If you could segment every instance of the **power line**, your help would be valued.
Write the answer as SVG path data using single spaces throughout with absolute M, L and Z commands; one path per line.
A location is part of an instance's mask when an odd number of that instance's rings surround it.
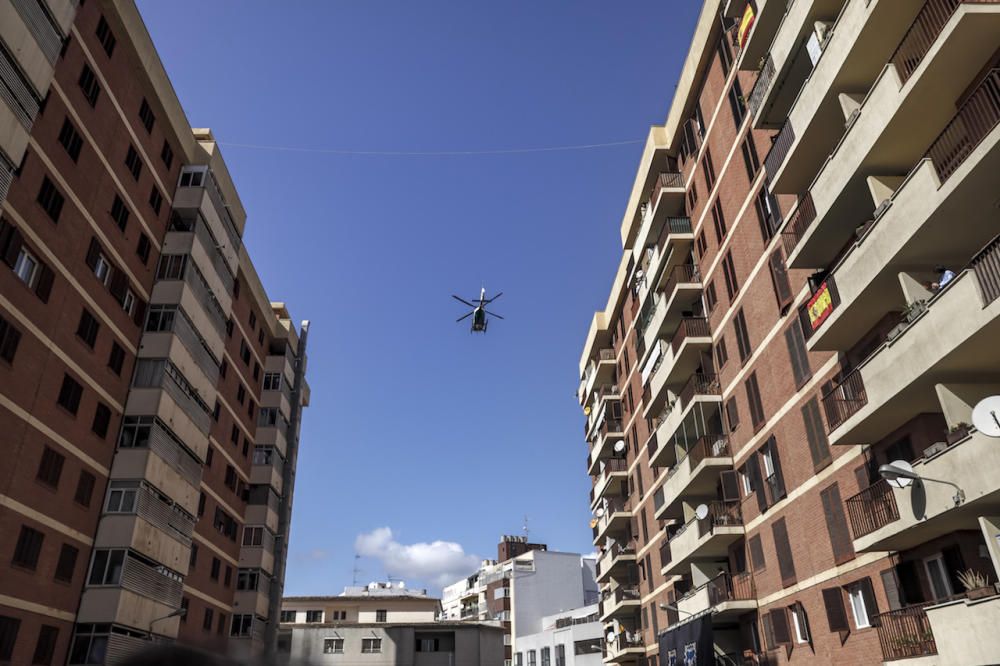
M 312 153 L 351 156 L 387 156 L 410 157 L 471 156 L 577 151 L 639 144 L 645 142 L 645 140 L 633 140 L 598 143 L 554 146 L 501 149 L 473 150 L 419 151 L 396 151 L 362 150 L 265 145 L 218 141 L 219 145 L 229 147 L 284 152 Z

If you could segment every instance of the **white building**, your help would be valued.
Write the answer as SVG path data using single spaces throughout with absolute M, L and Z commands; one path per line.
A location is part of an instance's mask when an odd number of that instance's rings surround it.
M 513 666 L 599 666 L 602 662 L 602 648 L 603 632 L 597 603 L 579 608 L 543 617 L 541 621 L 543 628 L 540 632 L 518 637 L 516 650 L 513 655 Z

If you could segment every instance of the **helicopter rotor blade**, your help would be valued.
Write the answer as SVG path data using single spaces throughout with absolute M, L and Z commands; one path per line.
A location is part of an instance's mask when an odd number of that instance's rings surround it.
M 460 322 L 474 314 L 474 311 L 473 311 L 456 320 L 456 323 Z
M 493 317 L 495 317 L 502 320 L 505 318 L 497 314 L 484 310 L 487 314 Z
M 473 308 L 477 307 L 476 305 L 459 297 L 456 295 L 452 295 L 453 298 L 468 306 Z
M 486 300 L 484 304 L 488 304 L 494 301 L 504 294 L 502 293 L 504 292 L 499 292 L 498 294 L 491 298 Z

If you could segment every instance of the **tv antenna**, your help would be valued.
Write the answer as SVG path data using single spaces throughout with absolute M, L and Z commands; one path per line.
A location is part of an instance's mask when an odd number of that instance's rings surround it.
M 522 528 L 526 541 L 527 541 L 529 534 L 529 529 L 528 524 L 529 520 L 527 515 L 525 514 L 523 518 L 523 524 Z
M 354 554 L 354 565 L 352 571 L 352 586 L 357 586 L 358 582 L 358 574 L 364 572 L 358 566 L 361 556 L 358 554 Z

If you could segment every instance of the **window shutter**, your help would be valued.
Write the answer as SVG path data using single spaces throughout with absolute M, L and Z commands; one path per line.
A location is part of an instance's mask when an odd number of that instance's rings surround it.
M 840 565 L 854 558 L 855 554 L 849 532 L 839 492 L 839 484 L 835 483 L 825 489 L 820 494 L 829 535 L 831 542 L 835 563 Z
M 771 613 L 764 613 L 761 617 L 765 642 L 768 649 L 771 650 L 775 649 L 779 646 L 776 640 Z
M 891 568 L 880 572 L 880 575 L 889 605 L 889 610 L 896 610 L 903 607 L 901 596 L 901 591 L 895 569 Z
M 797 387 L 801 387 L 812 374 L 809 364 L 808 357 L 808 353 L 806 349 L 801 327 L 798 322 L 793 322 L 785 332 L 785 337 L 793 372 L 793 376 Z
M 796 610 L 801 629 L 808 644 L 812 647 L 813 641 L 811 629 L 806 611 L 803 604 L 798 600 L 795 604 Z
M 786 608 L 778 608 L 770 612 L 774 638 L 777 645 L 787 645 L 791 643 L 791 636 L 788 618 L 788 614 Z
M 49 299 L 54 281 L 54 272 L 45 264 L 39 264 L 39 276 L 35 288 L 35 292 L 38 297 L 43 303 L 47 303 Z
M 133 319 L 136 325 L 142 327 L 144 323 L 147 305 L 143 300 L 136 298 L 134 308 Z
M 859 581 L 859 585 L 871 626 L 880 626 L 880 621 L 878 617 L 879 611 L 870 577 L 865 577 Z
M 785 519 L 781 518 L 772 524 L 772 529 L 775 546 L 782 582 L 782 586 L 786 587 L 796 582 L 796 574 L 786 527 Z
M 123 270 L 114 269 L 109 288 L 111 294 L 120 304 L 124 299 L 128 283 L 128 279 Z
M 749 540 L 750 559 L 753 571 L 756 572 L 764 568 L 766 564 L 763 551 L 761 537 L 756 535 Z
M 746 468 L 750 476 L 751 482 L 756 494 L 757 502 L 760 513 L 764 513 L 767 508 L 767 503 L 766 494 L 764 490 L 758 461 L 756 455 L 752 454 L 749 458 L 746 464 Z
M 733 397 L 726 403 L 726 412 L 729 428 L 729 432 L 735 431 L 739 424 L 739 419 L 738 406 L 735 397 Z
M 809 448 L 815 472 L 827 466 L 832 460 L 827 436 L 821 417 L 817 399 L 815 396 L 802 407 L 802 412 Z
M 4 220 L 0 220 L 0 257 L 9 267 L 13 268 L 23 244 L 22 236 L 17 228 Z
M 91 270 L 95 270 L 101 249 L 97 239 L 92 237 L 90 243 L 86 257 L 86 263 Z
M 724 501 L 739 501 L 740 498 L 738 489 L 737 474 L 736 470 L 728 470 L 720 473 L 720 480 L 722 491 L 722 496 Z
M 767 445 L 770 452 L 772 463 L 774 467 L 774 476 L 773 483 L 770 487 L 773 493 L 771 500 L 772 505 L 786 496 L 785 484 L 784 484 L 777 444 L 776 439 L 773 435 L 769 439 Z
M 842 645 L 850 632 L 850 630 L 843 598 L 843 593 L 840 587 L 828 588 L 822 590 L 823 599 L 828 622 L 829 630 L 834 633 L 839 633 Z
M 793 296 L 789 279 L 782 252 L 779 248 L 771 256 L 769 262 L 772 280 L 774 287 L 779 310 L 783 315 L 787 310 L 788 306 L 792 303 Z

